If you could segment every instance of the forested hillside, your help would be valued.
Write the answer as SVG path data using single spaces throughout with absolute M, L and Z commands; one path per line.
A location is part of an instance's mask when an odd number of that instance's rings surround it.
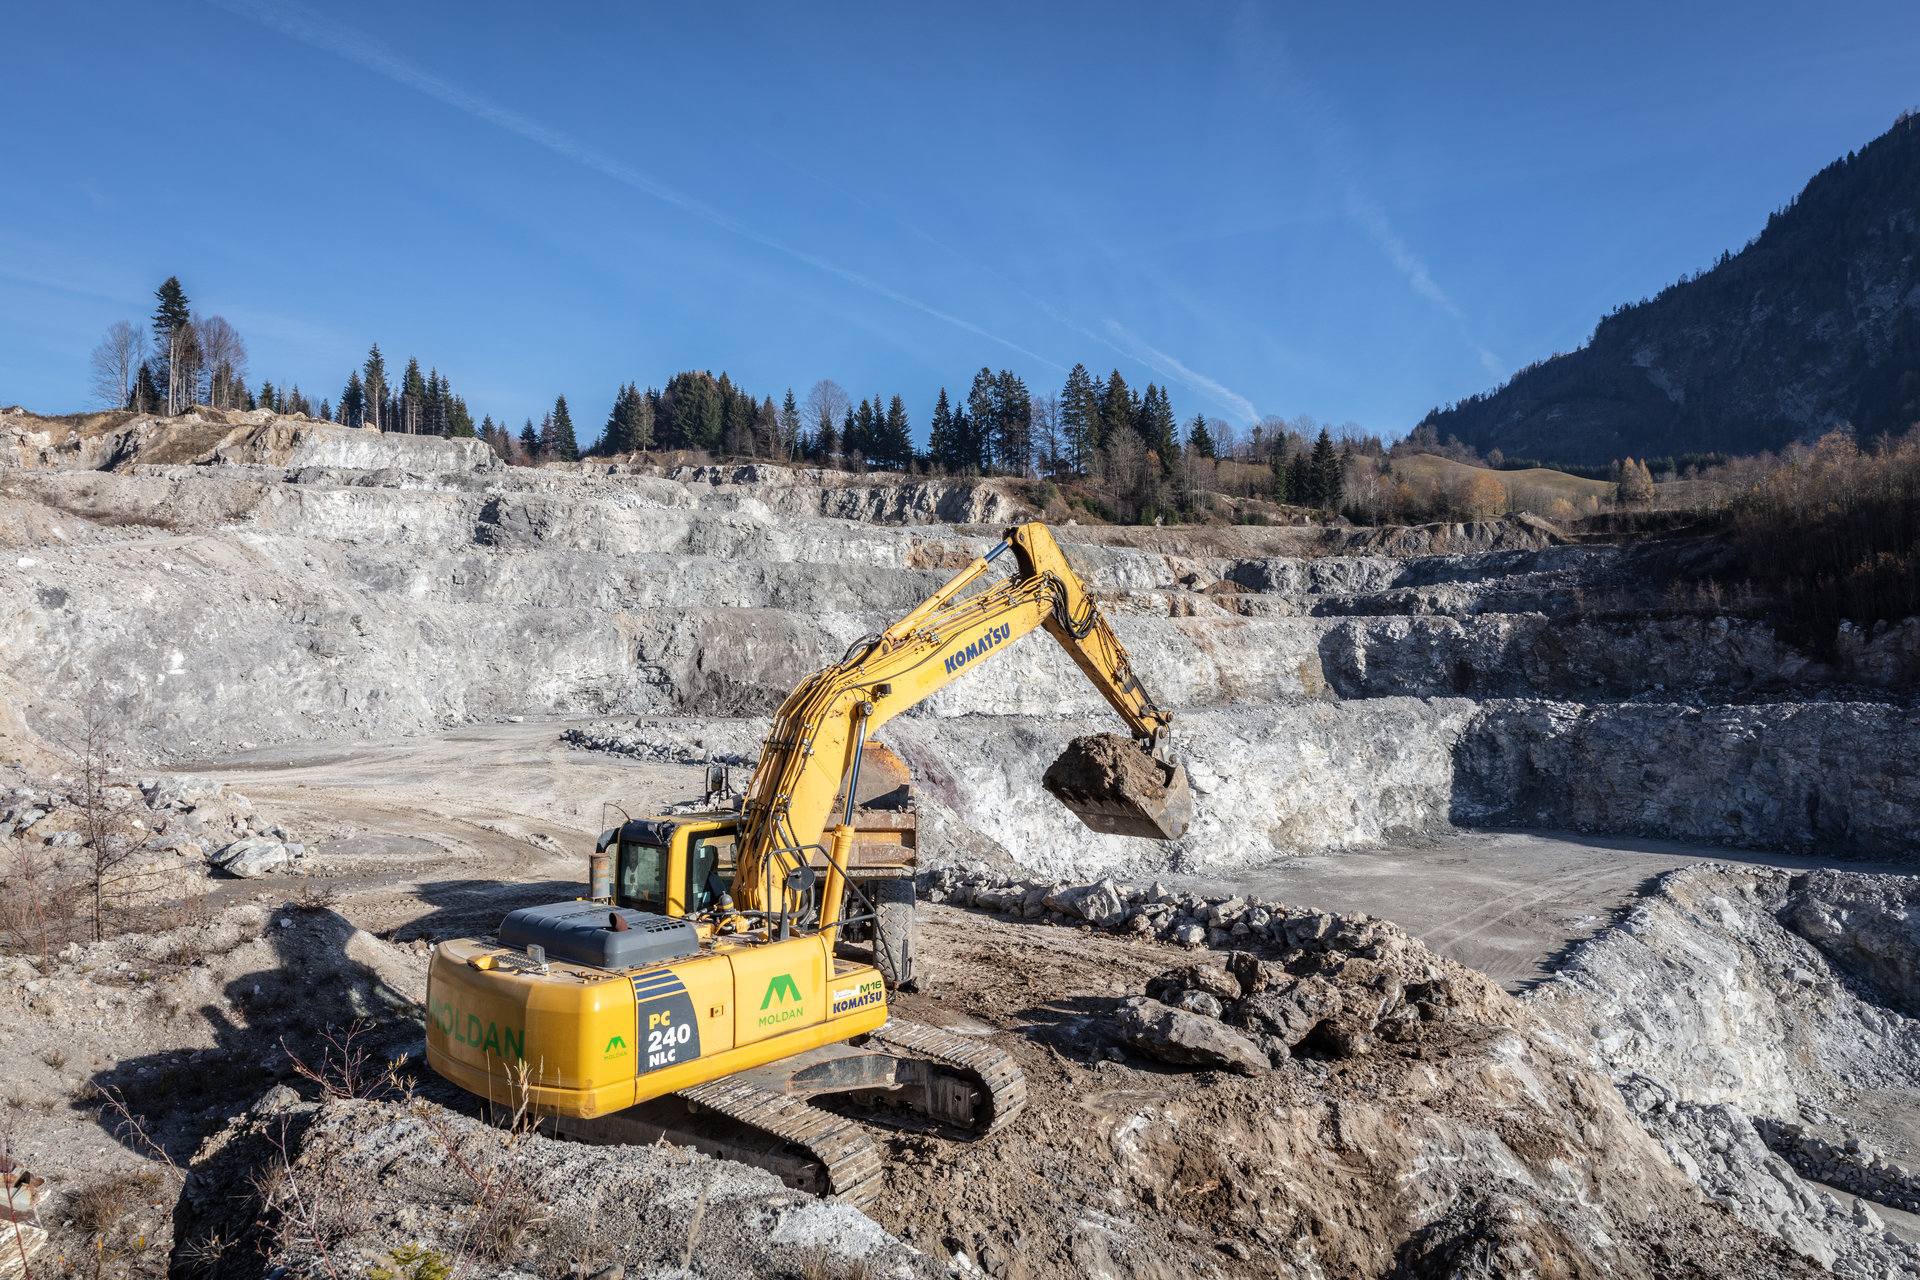
M 1577 464 L 1603 464 L 1619 458 L 1774 450 L 1849 423 L 1863 440 L 1920 422 L 1920 117 L 1906 112 L 1885 135 L 1820 171 L 1790 205 L 1772 215 L 1758 238 L 1702 273 L 1604 317 L 1586 347 L 1529 366 L 1496 391 L 1432 412 L 1422 424 L 1438 440 L 1453 436 L 1479 450 Z

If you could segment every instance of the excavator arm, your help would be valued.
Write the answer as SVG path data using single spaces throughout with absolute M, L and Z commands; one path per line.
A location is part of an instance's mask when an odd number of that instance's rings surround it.
M 1003 542 L 886 630 L 857 642 L 841 662 L 807 677 L 779 707 L 745 799 L 733 899 L 745 911 L 769 910 L 783 896 L 786 873 L 803 864 L 833 822 L 836 797 L 854 795 L 861 747 L 874 730 L 1037 628 L 1046 628 L 1128 725 L 1143 750 L 1162 757 L 1170 716 L 1155 705 L 1132 670 L 1126 650 L 1043 524 L 1031 523 L 1008 530 Z M 838 913 L 851 834 L 842 814 L 827 855 L 829 867 L 820 920 L 831 923 Z M 992 561 L 1009 551 L 1016 559 L 1016 571 L 1001 583 L 962 599 L 960 593 L 987 574 Z M 1169 779 L 1178 771 L 1161 760 Z

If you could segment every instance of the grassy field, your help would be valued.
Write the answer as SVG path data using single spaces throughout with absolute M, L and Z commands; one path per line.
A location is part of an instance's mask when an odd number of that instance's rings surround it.
M 1393 460 L 1392 467 L 1394 476 L 1411 484 L 1427 483 L 1450 489 L 1467 481 L 1476 475 L 1490 475 L 1516 497 L 1531 490 L 1538 490 L 1580 506 L 1591 496 L 1604 503 L 1611 500 L 1615 486 L 1612 482 L 1591 480 L 1544 468 L 1509 471 L 1492 470 L 1461 463 L 1437 456 L 1424 454 Z

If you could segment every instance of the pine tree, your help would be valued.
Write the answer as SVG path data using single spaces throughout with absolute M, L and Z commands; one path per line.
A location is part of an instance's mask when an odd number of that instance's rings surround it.
M 1216 444 L 1208 427 L 1204 414 L 1197 414 L 1189 427 L 1188 446 L 1196 455 L 1211 459 L 1217 456 Z
M 775 407 L 771 396 L 767 396 L 754 415 L 751 432 L 759 447 L 763 447 L 768 457 L 778 459 L 785 456 L 782 444 L 783 438 L 779 412 Z
M 876 425 L 873 405 L 864 398 L 850 417 L 848 424 L 843 432 L 842 451 L 850 457 L 856 454 L 869 460 L 873 454 Z
M 333 411 L 329 401 L 323 397 L 318 414 L 320 420 L 331 422 L 333 419 Z
M 662 434 L 661 443 L 665 448 L 716 450 L 721 446 L 723 425 L 721 392 L 717 381 L 707 372 L 689 371 L 674 375 L 662 395 L 662 403 L 667 406 L 664 423 L 656 418 L 655 429 Z
M 561 395 L 556 398 L 556 403 L 552 412 L 552 456 L 559 460 L 571 462 L 579 460 L 579 450 L 565 397 Z
M 999 382 L 989 368 L 983 366 L 974 377 L 967 402 L 967 429 L 961 437 L 961 448 L 964 467 L 985 473 L 992 460 L 991 448 L 999 418 Z
M 1032 406 L 1030 393 L 1021 379 L 1009 370 L 1002 370 L 996 380 L 996 403 L 997 415 L 991 443 L 995 457 L 1002 468 L 1016 475 L 1024 475 L 1030 467 L 1032 456 Z
M 409 358 L 399 391 L 400 401 L 400 418 L 393 428 L 412 434 L 420 433 L 424 425 L 424 410 L 427 397 L 426 383 L 418 368 L 417 359 Z
M 1307 452 L 1302 450 L 1293 454 L 1287 466 L 1285 487 L 1287 501 L 1295 505 L 1306 506 L 1317 505 L 1317 497 L 1314 491 L 1313 475 Z
M 1101 443 L 1100 397 L 1098 387 L 1083 364 L 1076 364 L 1069 373 L 1061 395 L 1060 416 L 1067 447 L 1070 468 L 1076 476 L 1085 474 L 1094 451 Z
M 1276 505 L 1286 505 L 1289 501 L 1289 470 L 1287 462 L 1287 450 L 1283 439 L 1270 456 L 1269 461 L 1270 472 L 1269 497 Z
M 839 432 L 840 452 L 843 461 L 849 460 L 856 451 L 857 440 L 855 439 L 857 426 L 854 409 L 849 405 Z
M 138 369 L 127 407 L 141 413 L 150 413 L 157 409 L 163 402 L 154 370 L 150 362 L 143 361 Z
M 197 353 L 194 343 L 190 304 L 176 276 L 170 276 L 156 291 L 157 306 L 152 319 L 156 356 L 156 373 L 164 379 L 166 412 L 171 415 L 184 409 L 197 379 Z
M 800 415 L 792 388 L 788 387 L 780 413 L 781 452 L 786 457 L 791 458 L 797 455 L 800 449 L 802 428 Z
M 531 462 L 538 457 L 540 450 L 540 439 L 530 417 L 526 420 L 519 438 L 520 449 L 526 460 Z
M 942 386 L 930 421 L 928 451 L 930 460 L 943 471 L 957 469 L 957 443 L 954 433 L 954 421 L 946 389 Z
M 1100 431 L 1100 443 L 1103 448 L 1111 442 L 1116 431 L 1133 429 L 1135 399 L 1118 371 L 1114 370 L 1111 374 L 1099 407 Z
M 1339 460 L 1327 429 L 1323 427 L 1314 443 L 1310 465 L 1310 483 L 1314 505 L 1327 509 L 1337 508 L 1342 492 L 1342 477 Z
M 456 396 L 450 396 L 449 401 L 447 431 L 448 436 L 455 438 L 475 438 L 477 433 L 464 399 Z
M 279 394 L 271 382 L 263 380 L 258 399 L 259 406 L 276 413 L 280 411 Z
M 388 404 L 389 390 L 386 380 L 384 359 L 376 342 L 371 346 L 362 371 L 362 380 L 366 405 L 372 420 L 371 424 L 375 429 L 391 428 L 391 418 L 383 418 L 383 412 Z
M 909 470 L 913 459 L 913 450 L 910 424 L 902 396 L 896 395 L 891 398 L 879 435 L 879 453 L 888 468 L 903 471 Z
M 1141 412 L 1136 426 L 1148 448 L 1157 454 L 1163 474 L 1170 474 L 1177 451 L 1177 422 L 1166 390 L 1150 384 L 1143 398 Z

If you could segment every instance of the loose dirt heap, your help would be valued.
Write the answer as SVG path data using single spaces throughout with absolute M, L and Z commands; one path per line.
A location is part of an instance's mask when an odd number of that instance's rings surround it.
M 1705 1202 L 1633 1121 L 1606 1078 L 1506 993 L 1378 921 L 1336 918 L 1327 939 L 1367 937 L 1356 951 L 1326 940 L 1166 976 L 1168 962 L 1182 954 L 1152 943 L 1085 930 L 1012 925 L 938 906 L 925 908 L 927 977 L 941 998 L 909 997 L 904 1015 L 997 1034 L 1022 1064 L 1033 1100 L 1019 1125 L 971 1148 L 903 1137 L 874 1212 L 881 1224 L 921 1248 L 965 1255 L 993 1276 L 1812 1275 L 1813 1269 Z M 1179 1002 L 1189 992 L 1240 992 L 1242 1001 L 1322 980 L 1369 1017 L 1377 978 L 1401 982 L 1446 1012 L 1435 1021 L 1385 1011 L 1398 1039 L 1306 1036 L 1273 1068 L 1263 1057 L 1253 1076 L 1170 1065 L 1129 1042 L 1129 1010 L 1153 991 Z M 1245 980 L 1275 984 L 1247 997 Z

